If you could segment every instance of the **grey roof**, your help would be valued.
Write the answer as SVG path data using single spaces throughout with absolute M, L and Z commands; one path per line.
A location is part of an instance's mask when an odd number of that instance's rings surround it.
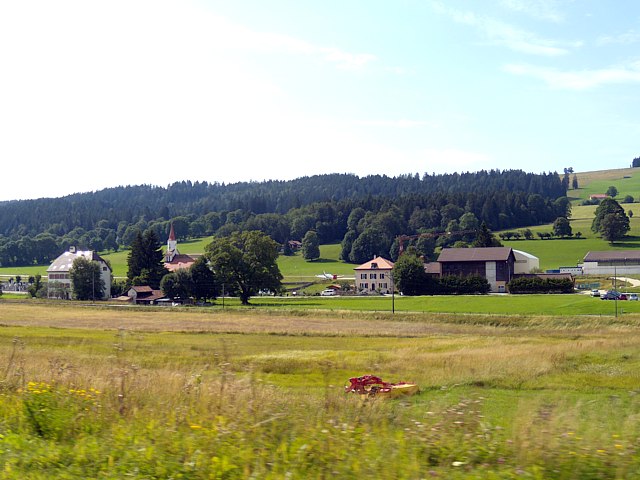
M 438 258 L 438 263 L 453 262 L 471 262 L 494 261 L 507 261 L 510 256 L 513 256 L 513 250 L 509 247 L 486 247 L 482 248 L 444 248 Z
M 75 259 L 81 257 L 87 258 L 89 260 L 94 261 L 105 262 L 95 251 L 78 251 L 72 252 L 66 251 L 54 260 L 47 270 L 47 272 L 69 272 Z
M 590 251 L 585 255 L 584 260 L 586 262 L 611 261 L 613 260 L 622 261 L 640 261 L 640 250 L 623 250 L 619 251 Z

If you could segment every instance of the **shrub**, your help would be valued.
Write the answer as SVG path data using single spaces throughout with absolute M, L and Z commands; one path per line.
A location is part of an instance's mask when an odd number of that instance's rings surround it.
M 517 277 L 509 282 L 508 287 L 510 293 L 522 294 L 533 293 L 572 293 L 574 289 L 573 282 L 567 278 L 543 278 L 535 276 Z
M 490 286 L 487 279 L 485 277 L 474 275 L 464 276 L 448 275 L 440 278 L 438 284 L 438 291 L 435 293 L 444 294 L 487 294 L 490 290 Z

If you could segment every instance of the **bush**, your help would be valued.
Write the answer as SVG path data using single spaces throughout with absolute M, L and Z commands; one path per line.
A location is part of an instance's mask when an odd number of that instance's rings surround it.
M 440 294 L 487 294 L 490 290 L 490 286 L 487 279 L 485 277 L 474 275 L 464 276 L 448 275 L 440 278 L 438 282 L 437 293 Z
M 543 278 L 535 276 L 527 276 L 513 279 L 508 285 L 509 292 L 517 294 L 562 293 L 573 293 L 574 287 L 573 283 L 570 279 L 564 278 Z

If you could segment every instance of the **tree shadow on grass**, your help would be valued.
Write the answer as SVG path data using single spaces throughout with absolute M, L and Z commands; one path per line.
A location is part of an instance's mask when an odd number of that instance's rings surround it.
M 625 236 L 622 241 L 616 241 L 610 244 L 610 245 L 614 247 L 627 248 L 636 248 L 640 247 L 640 236 Z

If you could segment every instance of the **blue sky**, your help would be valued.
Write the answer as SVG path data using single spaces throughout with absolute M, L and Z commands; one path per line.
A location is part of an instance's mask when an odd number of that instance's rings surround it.
M 0 1 L 0 158 L 4 180 L 0 200 L 64 195 L 120 185 L 151 184 L 164 186 L 178 180 L 221 182 L 290 178 L 325 173 L 385 174 L 390 175 L 518 168 L 532 172 L 559 171 L 571 165 L 577 172 L 626 167 L 640 154 L 640 2 L 524 0 L 450 1 L 423 0 L 223 1 L 89 1 Z

